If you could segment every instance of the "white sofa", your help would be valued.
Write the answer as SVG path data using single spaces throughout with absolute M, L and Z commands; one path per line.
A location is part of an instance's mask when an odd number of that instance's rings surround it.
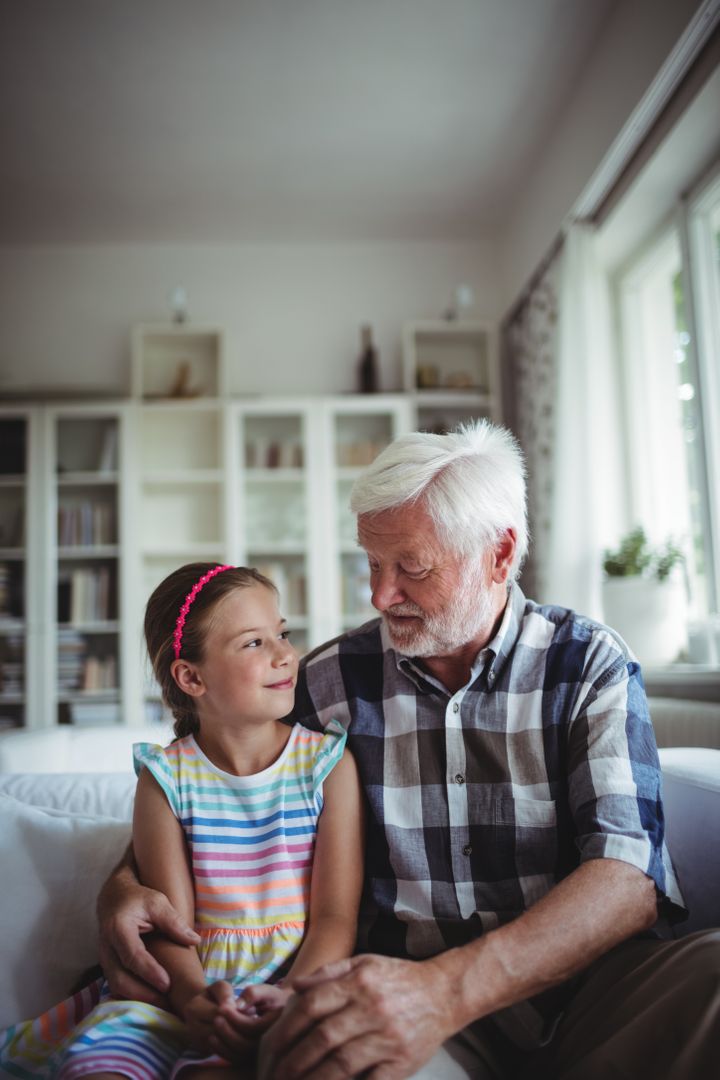
M 106 729 L 91 731 L 68 728 L 39 733 L 27 732 L 0 736 L 0 927 L 3 960 L 0 970 L 0 1028 L 36 1014 L 65 996 L 84 971 L 97 961 L 95 899 L 99 888 L 129 841 L 135 778 L 130 769 L 132 741 L 168 742 L 170 733 L 152 729 Z M 691 914 L 689 921 L 678 928 L 679 933 L 720 924 L 720 749 L 674 748 L 661 749 L 669 846 Z
M 173 737 L 170 725 L 159 725 L 132 727 L 126 725 L 89 727 L 65 725 L 36 730 L 15 729 L 0 734 L 0 774 L 21 773 L 132 773 L 132 745 L 137 742 L 168 743 Z
M 132 743 L 144 741 L 165 744 L 173 737 L 169 727 L 130 728 L 125 726 L 88 728 L 64 726 L 40 731 L 11 731 L 0 735 L 0 929 L 3 961 L 0 967 L 0 1028 L 36 1014 L 66 996 L 83 972 L 97 962 L 95 901 L 100 886 L 122 854 L 129 840 L 136 779 L 132 770 Z

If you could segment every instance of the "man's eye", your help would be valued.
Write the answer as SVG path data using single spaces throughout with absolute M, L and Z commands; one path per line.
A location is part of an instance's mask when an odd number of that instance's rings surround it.
M 254 648 L 259 647 L 262 643 L 262 639 L 254 639 L 250 641 L 245 643 L 245 648 Z
M 289 639 L 291 634 L 291 630 L 287 629 L 283 631 L 282 631 L 279 636 L 281 640 L 287 640 Z

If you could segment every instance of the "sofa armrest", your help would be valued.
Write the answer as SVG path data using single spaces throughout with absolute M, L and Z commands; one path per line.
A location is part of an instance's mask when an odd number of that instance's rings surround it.
M 720 926 L 720 750 L 695 747 L 671 747 L 658 750 L 662 771 L 667 843 L 689 914 L 687 922 L 678 925 L 676 933 L 684 935 L 700 929 Z

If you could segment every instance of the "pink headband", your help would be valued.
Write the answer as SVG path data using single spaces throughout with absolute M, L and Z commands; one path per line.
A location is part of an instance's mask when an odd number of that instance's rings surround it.
M 174 657 L 178 660 L 181 651 L 184 626 L 189 610 L 197 595 L 208 582 L 219 573 L 235 568 L 229 565 L 218 565 L 203 575 L 194 585 L 186 597 L 177 618 L 173 637 Z

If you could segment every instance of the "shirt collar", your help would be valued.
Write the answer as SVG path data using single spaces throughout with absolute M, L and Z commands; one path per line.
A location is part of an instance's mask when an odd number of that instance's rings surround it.
M 508 592 L 508 600 L 498 630 L 489 643 L 478 652 L 471 669 L 470 683 L 474 682 L 484 670 L 487 689 L 492 690 L 499 675 L 505 666 L 519 637 L 526 601 L 523 593 L 518 584 L 513 581 Z M 383 652 L 393 654 L 397 670 L 410 679 L 420 691 L 427 692 L 428 684 L 448 692 L 437 679 L 417 665 L 412 658 L 395 651 L 384 619 L 380 618 L 380 630 Z
M 431 675 L 418 667 L 411 658 L 396 651 L 391 640 L 385 619 L 380 616 L 380 633 L 383 652 L 385 657 L 391 656 L 394 662 L 394 666 L 401 675 L 410 679 L 420 693 L 429 693 L 428 684 L 439 687 L 441 686 Z
M 493 687 L 509 659 L 514 649 L 521 631 L 522 620 L 526 605 L 526 599 L 520 587 L 516 582 L 512 582 L 509 587 L 507 603 L 498 630 L 484 651 L 492 654 L 494 659 L 487 665 L 486 676 L 489 689 Z

